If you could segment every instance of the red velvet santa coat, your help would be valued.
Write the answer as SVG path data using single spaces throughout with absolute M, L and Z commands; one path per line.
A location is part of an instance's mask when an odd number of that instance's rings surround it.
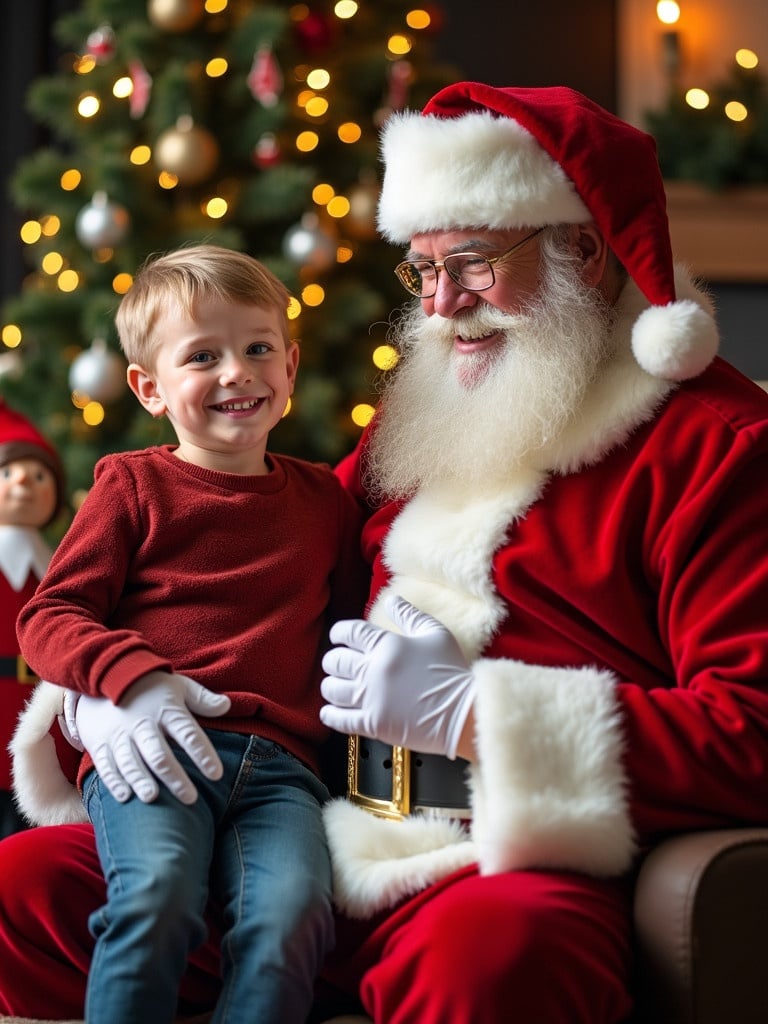
M 476 722 L 477 763 L 471 769 L 473 826 L 469 838 L 449 823 L 412 817 L 401 823 L 380 819 L 342 800 L 326 807 L 338 904 L 351 916 L 367 917 L 466 863 L 478 861 L 482 873 L 531 868 L 556 868 L 603 876 L 627 872 L 638 850 L 669 832 L 768 821 L 768 395 L 719 359 L 699 378 L 678 386 L 653 379 L 636 367 L 628 348 L 593 389 L 577 424 L 537 461 L 485 492 L 467 493 L 458 484 L 422 490 L 403 507 L 388 504 L 372 513 L 362 539 L 374 571 L 370 618 L 386 625 L 380 598 L 389 588 L 446 624 L 458 639 L 477 679 Z M 359 450 L 338 469 L 345 482 L 362 497 Z

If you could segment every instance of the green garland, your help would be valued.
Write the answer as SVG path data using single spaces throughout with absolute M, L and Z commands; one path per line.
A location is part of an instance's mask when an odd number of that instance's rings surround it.
M 695 181 L 716 191 L 735 186 L 768 184 L 768 92 L 764 78 L 754 69 L 749 70 L 736 65 L 729 78 L 708 89 L 711 103 L 703 110 L 692 109 L 678 91 L 672 91 L 665 109 L 646 113 L 646 126 L 657 141 L 660 164 L 664 178 Z M 729 119 L 724 112 L 725 104 L 736 100 L 746 107 L 748 114 L 745 120 L 737 122 Z

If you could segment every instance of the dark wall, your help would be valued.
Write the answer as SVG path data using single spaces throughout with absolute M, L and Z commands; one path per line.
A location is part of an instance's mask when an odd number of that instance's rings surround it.
M 616 110 L 616 0 L 537 0 L 442 0 L 444 16 L 438 49 L 443 59 L 457 67 L 465 79 L 481 81 L 498 86 L 533 86 L 566 85 L 577 89 L 612 111 Z

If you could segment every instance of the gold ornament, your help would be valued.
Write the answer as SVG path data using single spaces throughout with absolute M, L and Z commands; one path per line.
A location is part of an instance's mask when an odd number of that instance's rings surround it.
M 148 18 L 154 26 L 168 32 L 185 32 L 192 28 L 201 20 L 204 10 L 204 0 L 148 0 Z
M 177 120 L 175 127 L 166 130 L 158 137 L 154 149 L 154 161 L 159 169 L 175 175 L 181 185 L 197 185 L 208 179 L 216 169 L 219 159 L 219 146 L 213 135 L 206 129 L 195 125 L 191 117 L 184 115 Z

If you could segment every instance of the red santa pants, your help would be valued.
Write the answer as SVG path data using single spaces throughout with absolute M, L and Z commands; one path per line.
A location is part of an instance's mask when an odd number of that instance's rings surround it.
M 632 1007 L 627 984 L 630 970 L 629 889 L 625 883 L 601 882 L 575 874 L 523 872 L 481 877 L 471 867 L 448 877 L 374 922 L 340 921 L 337 947 L 326 969 L 327 980 L 344 992 L 360 992 L 365 1009 L 381 1024 L 497 1024 L 502 1020 L 535 1021 L 539 1024 L 614 1024 L 627 1018 Z M 87 929 L 88 915 L 104 902 L 105 887 L 89 825 L 39 828 L 12 836 L 0 844 L 0 1013 L 61 1019 L 81 1016 L 93 941 Z M 217 936 L 213 931 L 209 942 L 192 957 L 182 985 L 180 1011 L 193 1015 L 213 1006 L 218 990 Z

